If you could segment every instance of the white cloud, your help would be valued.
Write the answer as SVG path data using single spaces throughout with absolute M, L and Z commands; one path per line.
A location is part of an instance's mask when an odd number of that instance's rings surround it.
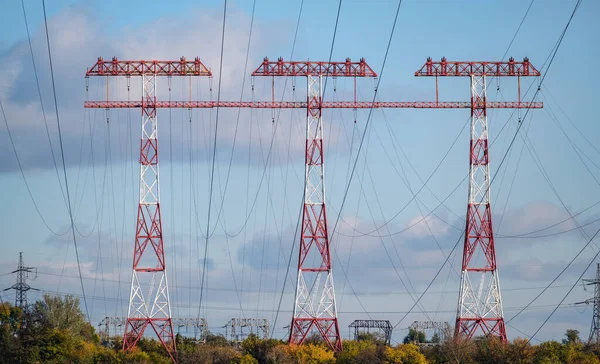
M 444 222 L 438 218 L 432 215 L 426 216 L 426 217 L 420 215 L 413 218 L 408 222 L 406 226 L 409 230 L 408 229 L 407 235 L 414 238 L 419 238 L 431 236 L 437 236 L 442 235 L 448 232 L 449 228 L 448 224 Z

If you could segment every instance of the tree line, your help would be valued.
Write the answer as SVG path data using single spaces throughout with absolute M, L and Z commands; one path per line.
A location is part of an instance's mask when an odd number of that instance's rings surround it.
M 290 345 L 277 339 L 260 339 L 255 335 L 250 335 L 239 344 L 232 344 L 220 335 L 209 335 L 204 344 L 179 335 L 175 337 L 179 363 L 236 364 L 334 364 L 366 363 L 405 364 L 449 363 L 518 364 L 600 364 L 600 346 L 586 344 L 580 339 L 578 330 L 567 330 L 565 337 L 561 342 L 551 341 L 533 344 L 520 337 L 504 345 L 498 339 L 481 337 L 470 340 L 426 340 L 424 334 L 413 330 L 404 338 L 404 343 L 392 346 L 386 345 L 382 337 L 374 334 L 362 334 L 355 340 L 344 340 L 342 352 L 333 353 L 318 336 L 311 336 L 303 346 Z M 94 363 L 121 364 L 171 363 L 159 341 L 142 337 L 135 349 L 127 353 L 122 352 L 122 337 L 115 337 L 103 344 L 93 326 L 88 323 L 81 311 L 78 298 L 72 296 L 60 297 L 46 295 L 24 310 L 7 303 L 0 304 L 0 363 Z M 414 342 L 427 343 L 418 345 Z

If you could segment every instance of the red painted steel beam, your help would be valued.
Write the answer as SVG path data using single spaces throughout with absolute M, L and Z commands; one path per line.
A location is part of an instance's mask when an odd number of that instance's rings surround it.
M 440 109 L 471 109 L 472 102 L 463 102 L 449 101 L 443 102 L 427 101 L 405 102 L 377 102 L 373 103 L 368 101 L 360 102 L 355 102 L 334 101 L 330 102 L 323 102 L 322 108 L 345 108 L 350 109 L 389 108 Z M 276 102 L 266 101 L 268 102 L 206 101 L 174 101 L 168 102 L 156 101 L 155 108 L 213 108 L 217 107 L 226 108 L 280 108 L 284 109 L 301 108 L 307 108 L 307 102 L 290 101 Z M 142 107 L 142 101 L 87 101 L 83 103 L 85 108 L 138 108 Z M 485 107 L 499 109 L 511 108 L 524 109 L 538 109 L 543 108 L 543 102 L 487 102 Z
M 106 61 L 100 56 L 96 63 L 86 71 L 86 77 L 93 76 L 140 76 L 144 74 L 148 75 L 167 76 L 212 76 L 211 71 L 202 63 L 198 57 L 191 61 L 187 61 L 185 57 L 181 57 L 179 61 L 167 61 L 153 60 L 149 61 L 139 60 L 127 61 L 119 60 L 114 56 L 111 61 Z
M 276 61 L 270 61 L 266 56 L 262 63 L 252 74 L 252 76 L 316 76 L 320 75 L 325 76 L 348 77 L 377 77 L 377 75 L 367 63 L 363 57 L 359 62 L 352 62 L 349 57 L 343 62 L 326 62 L 304 61 L 284 61 L 281 57 Z
M 430 56 L 420 70 L 415 72 L 415 76 L 540 76 L 541 74 L 530 62 L 526 56 L 523 61 L 516 61 L 511 57 L 507 62 L 475 62 L 447 61 L 444 56 L 440 61 L 432 61 Z

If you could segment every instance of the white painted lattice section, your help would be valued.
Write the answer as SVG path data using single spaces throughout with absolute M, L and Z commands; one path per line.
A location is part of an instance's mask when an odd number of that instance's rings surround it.
M 490 203 L 489 182 L 489 163 L 473 165 L 471 165 L 470 176 L 469 203 L 476 205 L 480 204 L 484 205 Z M 478 142 L 481 143 L 488 140 L 488 133 L 487 118 L 484 113 L 474 113 L 471 120 L 471 142 L 473 146 Z M 485 76 L 471 76 L 471 96 L 474 103 L 483 103 L 486 98 L 486 80 Z M 480 151 L 477 156 L 482 156 Z M 483 149 L 478 150 L 483 151 Z
M 323 204 L 325 200 L 324 187 L 324 167 L 322 159 L 320 164 L 307 164 L 305 167 L 305 176 L 306 180 L 305 193 L 305 204 Z M 323 136 L 322 118 L 320 112 L 315 116 L 309 110 L 307 117 L 307 126 L 306 133 L 308 142 L 322 142 Z M 322 76 L 308 76 L 308 103 L 312 105 L 316 102 L 321 102 L 322 92 Z M 322 152 L 318 152 L 321 158 L 323 156 Z M 313 147 L 318 148 L 321 146 L 314 146 Z
M 150 148 L 148 159 L 156 158 L 156 163 L 141 163 L 140 190 L 140 203 L 145 204 L 157 204 L 159 201 L 159 183 L 158 179 L 159 173 L 157 150 L 157 126 L 156 109 L 152 108 L 152 112 L 147 113 L 143 107 L 142 112 L 142 147 Z M 151 74 L 141 76 L 143 91 L 143 103 L 155 103 L 156 87 L 156 76 Z M 144 144 L 149 141 L 152 144 Z M 156 149 L 152 148 L 153 145 Z
M 470 261 L 469 267 L 463 267 L 457 313 L 459 318 L 502 318 L 503 314 L 498 275 L 497 270 L 486 270 L 480 271 L 469 269 L 477 266 L 476 258 Z M 469 194 L 469 203 L 480 214 L 484 214 L 485 206 L 490 204 L 490 178 L 489 167 L 487 152 L 488 133 L 487 116 L 482 110 L 476 110 L 472 113 L 471 124 L 471 152 L 475 156 L 471 156 Z M 486 76 L 471 76 L 471 96 L 474 104 L 482 105 L 486 100 Z M 481 234 L 491 233 L 483 239 L 493 239 L 492 228 L 490 225 L 488 229 L 482 227 Z M 483 257 L 484 252 L 480 250 L 482 246 L 476 246 L 479 251 L 475 252 L 475 257 Z M 473 163 L 473 161 L 481 161 L 485 158 L 485 163 Z M 485 148 L 473 148 L 478 145 L 485 145 Z M 482 219 L 478 219 L 476 224 L 483 224 Z

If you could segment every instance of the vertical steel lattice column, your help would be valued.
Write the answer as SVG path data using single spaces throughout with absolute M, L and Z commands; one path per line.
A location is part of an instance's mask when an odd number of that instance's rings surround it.
M 455 337 L 463 336 L 470 339 L 479 328 L 485 335 L 497 336 L 505 343 L 507 339 L 497 271 L 496 260 L 490 203 L 490 185 L 488 135 L 486 99 L 486 76 L 471 75 L 471 126 L 469 199 L 467 211 L 461 281 L 455 330 Z
M 595 280 L 587 280 L 586 284 L 594 284 L 593 313 L 593 314 L 589 337 L 588 342 L 590 344 L 596 344 L 600 343 L 600 262 L 597 266 L 596 276 Z
M 133 263 L 133 271 L 128 314 L 123 343 L 123 349 L 128 350 L 134 347 L 148 326 L 152 327 L 173 361 L 176 361 L 176 347 L 172 324 L 164 250 L 160 206 L 158 151 L 156 105 L 156 74 L 143 74 L 142 79 L 142 134 L 140 148 L 140 202 L 139 202 Z
M 290 343 L 302 344 L 312 329 L 316 328 L 332 350 L 337 351 L 341 350 L 342 345 L 337 317 L 334 288 L 331 266 L 330 246 L 328 236 L 325 202 L 323 136 L 322 113 L 322 75 L 316 76 L 308 75 L 307 104 L 307 117 L 305 167 L 305 191 L 301 238 L 299 252 L 297 286 L 294 310 L 290 333 Z

